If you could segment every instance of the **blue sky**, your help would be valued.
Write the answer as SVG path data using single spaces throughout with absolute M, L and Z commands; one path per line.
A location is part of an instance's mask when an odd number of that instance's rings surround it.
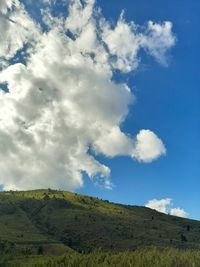
M 6 40 L 10 50 L 0 45 L 0 64 L 2 71 L 0 75 L 0 83 L 1 91 L 10 92 L 11 100 L 7 100 L 6 95 L 0 95 L 3 107 L 0 111 L 0 119 L 4 122 L 0 128 L 0 139 L 2 143 L 0 157 L 4 155 L 4 164 L 7 168 L 0 164 L 1 173 L 0 182 L 4 189 L 30 189 L 40 187 L 52 187 L 70 190 L 116 202 L 134 205 L 145 205 L 150 199 L 165 200 L 172 199 L 167 205 L 183 209 L 188 213 L 190 218 L 200 219 L 200 214 L 196 204 L 200 202 L 200 179 L 199 156 L 200 146 L 199 137 L 200 127 L 199 90 L 200 78 L 198 66 L 200 57 L 199 52 L 200 33 L 198 27 L 200 20 L 199 16 L 200 4 L 198 0 L 190 1 L 173 0 L 165 1 L 152 0 L 150 5 L 147 0 L 102 1 L 97 0 L 96 5 L 101 8 L 102 15 L 108 23 L 110 31 L 106 32 L 106 25 L 102 26 L 108 37 L 103 36 L 101 42 L 107 45 L 109 59 L 101 66 L 111 68 L 113 83 L 121 85 L 118 93 L 114 93 L 105 77 L 99 80 L 98 75 L 88 81 L 93 75 L 86 73 L 84 69 L 89 66 L 87 60 L 91 50 L 85 51 L 81 45 L 92 45 L 88 42 L 78 43 L 79 47 L 75 54 L 71 50 L 72 60 L 79 52 L 79 65 L 72 72 L 67 63 L 62 66 L 65 56 L 70 60 L 63 43 L 68 45 L 69 39 L 63 34 L 63 30 L 53 31 L 63 27 L 61 15 L 66 16 L 66 5 L 59 1 L 51 6 L 43 1 L 27 1 L 23 0 L 17 14 L 11 14 L 13 20 L 17 20 L 21 15 L 23 20 L 10 27 L 10 32 L 19 43 Z M 168 61 L 167 67 L 159 63 L 159 58 L 155 56 L 156 40 L 153 39 L 153 48 L 148 48 L 147 43 L 129 63 L 135 63 L 139 57 L 140 61 L 138 68 L 128 71 L 123 71 L 127 66 L 117 68 L 118 61 L 113 63 L 113 58 L 118 57 L 123 47 L 117 46 L 117 52 L 112 50 L 113 32 L 122 10 L 126 11 L 124 15 L 126 26 L 131 21 L 140 26 L 138 30 L 143 34 L 143 38 L 150 38 L 146 29 L 150 20 L 161 26 L 162 31 L 165 30 L 163 22 L 170 21 L 173 26 L 167 37 L 176 36 L 176 45 L 162 43 L 167 52 L 160 56 Z M 166 156 L 160 147 L 150 163 L 143 162 L 133 152 L 136 148 L 132 141 L 142 129 L 147 129 L 156 134 L 155 139 L 160 138 L 165 146 Z M 72 102 L 71 96 L 64 93 L 69 89 L 66 84 L 72 82 L 76 88 L 77 76 L 80 72 L 88 85 L 82 88 L 84 95 L 74 97 Z M 112 146 L 106 138 L 107 124 L 115 130 L 120 127 L 121 131 L 119 137 L 123 145 L 120 149 L 115 142 Z M 113 185 L 111 191 L 87 178 L 100 173 L 100 179 L 108 174 L 106 166 L 111 170 L 110 180 Z M 65 26 L 69 35 L 78 40 L 80 32 L 76 29 L 77 16 L 73 22 L 73 14 L 69 15 L 70 19 Z M 99 101 L 90 89 L 95 83 L 104 90 L 105 97 L 102 101 L 100 111 L 96 111 Z M 123 100 L 130 109 L 122 124 L 110 121 L 122 114 L 124 117 Z M 130 94 L 123 92 L 125 82 L 136 99 L 134 104 L 129 106 Z M 81 112 L 92 119 L 91 129 L 85 126 L 88 121 L 79 117 Z M 68 103 L 79 108 L 67 112 L 62 107 Z M 116 112 L 109 109 L 112 104 L 112 93 L 118 107 Z M 77 125 L 71 124 L 75 121 L 66 122 L 71 115 L 77 119 Z M 96 133 L 96 122 L 104 129 L 99 132 L 100 137 Z M 88 24 L 82 25 L 82 30 L 88 26 L 94 26 L 92 19 Z M 51 133 L 47 125 L 50 120 L 54 129 Z M 71 73 L 71 80 L 66 80 L 64 73 Z M 65 103 L 56 95 L 59 90 L 62 94 Z M 48 8 L 45 15 L 41 15 L 40 9 Z M 45 147 L 44 140 L 50 144 L 51 149 Z M 23 57 L 22 52 L 30 53 L 27 58 Z M 59 17 L 57 21 L 50 18 L 51 15 Z M 15 112 L 10 114 L 10 103 Z M 100 119 L 109 117 L 105 124 Z M 24 8 L 27 12 L 25 17 L 22 15 Z M 21 62 L 21 66 L 16 66 L 15 62 Z M 131 147 L 131 153 L 127 147 L 127 142 Z M 81 60 L 86 60 L 84 65 L 80 64 Z M 80 151 L 74 152 L 80 144 Z M 36 50 L 26 50 L 30 46 Z M 101 60 L 97 58 L 97 62 L 100 66 Z M 109 94 L 105 95 L 107 85 Z M 41 89 L 34 93 L 37 86 Z M 68 156 L 67 150 L 73 151 Z M 110 114 L 106 114 L 106 110 L 110 110 Z M 20 38 L 16 32 L 21 32 Z M 105 178 L 105 184 L 110 181 Z M 93 53 L 100 53 L 94 49 Z M 106 75 L 110 75 L 105 68 Z M 38 22 L 41 28 L 36 27 Z M 24 25 L 19 24 L 24 20 Z M 110 102 L 105 102 L 108 97 Z M 2 114 L 8 114 L 7 118 Z M 120 100 L 119 96 L 125 99 Z M 92 158 L 88 158 L 88 153 Z M 48 30 L 51 34 L 47 35 Z
M 97 1 L 102 7 L 103 12 L 107 17 L 116 19 L 122 9 L 125 9 L 125 16 L 127 20 L 133 20 L 137 23 L 142 24 L 146 23 L 150 19 L 156 21 L 170 20 L 173 24 L 173 30 L 178 40 L 171 52 L 170 64 L 167 68 L 160 66 L 149 57 L 147 57 L 136 73 L 129 74 L 127 78 L 130 86 L 134 88 L 134 91 L 137 97 L 137 103 L 131 107 L 130 113 L 123 126 L 126 132 L 137 132 L 141 128 L 146 128 L 154 130 L 161 137 L 165 144 L 167 149 L 167 155 L 152 163 L 148 164 L 141 164 L 130 159 L 121 157 L 110 160 L 103 159 L 111 166 L 113 180 L 116 187 L 111 191 L 105 191 L 93 186 L 85 179 L 86 185 L 78 192 L 95 195 L 117 202 L 140 205 L 144 205 L 149 199 L 156 198 L 160 199 L 168 197 L 172 198 L 175 205 L 184 208 L 189 214 L 191 218 L 199 219 L 200 215 L 197 206 L 200 200 L 199 187 L 200 189 L 200 176 L 199 159 L 200 143 L 199 139 L 200 125 L 200 113 L 199 104 L 200 92 L 199 90 L 200 78 L 198 66 L 200 57 L 199 51 L 200 35 L 198 28 L 200 21 L 199 13 L 200 7 L 199 1 L 153 1 L 149 5 L 146 0 L 140 1 L 130 1 L 126 0 L 122 2 L 111 0 L 109 1 Z

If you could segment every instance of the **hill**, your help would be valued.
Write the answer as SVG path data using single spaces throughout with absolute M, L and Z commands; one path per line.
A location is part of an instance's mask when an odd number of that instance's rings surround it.
M 200 222 L 188 219 L 184 219 L 160 213 L 154 210 L 144 207 L 130 206 L 112 203 L 92 197 L 81 195 L 74 193 L 59 191 L 49 189 L 47 190 L 0 192 L 0 253 L 31 255 L 34 254 L 58 255 L 68 251 L 89 252 L 99 249 L 106 251 L 122 251 L 151 246 L 162 247 L 187 248 L 193 249 L 200 247 Z

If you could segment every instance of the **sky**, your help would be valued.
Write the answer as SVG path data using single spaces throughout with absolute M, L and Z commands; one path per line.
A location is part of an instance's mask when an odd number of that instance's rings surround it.
M 200 127 L 199 90 L 200 78 L 198 66 L 200 33 L 198 29 L 200 4 L 198 0 L 190 1 L 186 0 L 164 1 L 152 0 L 150 6 L 146 0 L 123 1 L 63 0 L 58 1 L 48 0 L 33 1 L 3 0 L 0 3 L 0 133 L 0 183 L 3 190 L 24 190 L 48 187 L 72 191 L 97 197 L 120 203 L 135 205 L 144 205 L 162 212 L 178 216 L 200 219 L 200 214 L 197 206 L 200 200 L 199 137 Z

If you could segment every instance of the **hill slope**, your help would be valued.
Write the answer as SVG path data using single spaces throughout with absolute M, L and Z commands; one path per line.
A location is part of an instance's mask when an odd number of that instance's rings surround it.
M 163 214 L 145 207 L 129 206 L 111 203 L 95 198 L 72 193 L 52 190 L 42 190 L 22 192 L 0 192 L 0 252 L 9 252 L 33 254 L 60 254 L 71 249 L 78 251 L 91 251 L 101 247 L 104 250 L 132 250 L 141 247 L 150 246 L 186 248 L 200 248 L 200 222 L 176 217 Z

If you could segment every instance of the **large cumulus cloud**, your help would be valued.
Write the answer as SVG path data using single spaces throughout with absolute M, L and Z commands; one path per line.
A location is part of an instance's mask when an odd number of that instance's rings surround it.
M 1 20 L 6 26 L 1 33 L 0 58 L 1 62 L 0 82 L 2 88 L 6 85 L 9 92 L 0 89 L 0 184 L 3 184 L 5 189 L 26 189 L 50 187 L 73 190 L 83 185 L 83 172 L 108 188 L 112 187 L 110 180 L 110 169 L 94 158 L 97 153 L 110 157 L 121 155 L 130 156 L 140 161 L 149 162 L 164 154 L 166 150 L 161 140 L 151 130 L 142 130 L 135 138 L 121 131 L 120 126 L 127 116 L 129 107 L 134 101 L 134 96 L 127 84 L 118 83 L 113 80 L 113 71 L 117 69 L 123 72 L 132 71 L 139 66 L 138 51 L 143 49 L 161 63 L 166 63 L 166 53 L 175 43 L 175 38 L 171 30 L 172 25 L 169 21 L 159 24 L 149 22 L 146 29 L 138 33 L 138 26 L 133 23 L 126 23 L 123 13 L 114 27 L 104 19 L 93 0 L 78 1 L 74 0 L 69 3 L 67 17 L 53 17 L 49 8 L 42 11 L 43 21 L 46 25 L 45 30 L 32 19 L 23 6 L 18 0 L 0 1 Z M 14 64 L 13 60 L 19 51 L 23 52 L 23 61 Z

